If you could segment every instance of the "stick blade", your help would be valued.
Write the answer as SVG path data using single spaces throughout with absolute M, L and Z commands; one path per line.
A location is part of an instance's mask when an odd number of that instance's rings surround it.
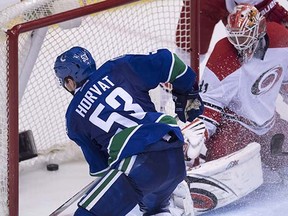
M 270 144 L 271 150 L 271 154 L 273 155 L 282 154 L 282 148 L 284 141 L 285 137 L 284 134 L 280 133 L 279 134 L 275 134 L 272 138 Z

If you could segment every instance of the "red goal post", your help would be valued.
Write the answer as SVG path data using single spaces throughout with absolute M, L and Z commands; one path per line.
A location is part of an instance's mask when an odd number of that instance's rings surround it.
M 18 195 L 19 173 L 19 132 L 29 130 L 33 132 L 39 156 L 29 161 L 33 165 L 39 161 L 46 163 L 51 160 L 58 162 L 63 160 L 64 154 L 55 155 L 63 149 L 75 149 L 65 134 L 65 111 L 72 97 L 63 90 L 57 87 L 53 71 L 53 64 L 57 55 L 75 45 L 86 47 L 94 56 L 98 67 L 108 59 L 127 53 L 145 53 L 160 48 L 166 47 L 176 52 L 179 48 L 176 44 L 176 33 L 182 20 L 186 18 L 186 24 L 177 35 L 181 37 L 188 37 L 193 48 L 187 55 L 194 69 L 198 70 L 199 66 L 198 56 L 199 24 L 199 0 L 184 0 L 186 8 L 191 8 L 187 11 L 182 12 L 183 0 L 85 0 L 39 0 L 37 1 L 24 1 L 2 11 L 0 15 L 1 30 L 0 35 L 0 51 L 2 55 L 1 64 L 1 82 L 0 131 L 1 148 L 0 153 L 1 158 L 0 179 L 0 215 L 17 216 L 19 211 Z M 159 106 L 161 94 L 158 89 L 151 93 L 158 109 Z

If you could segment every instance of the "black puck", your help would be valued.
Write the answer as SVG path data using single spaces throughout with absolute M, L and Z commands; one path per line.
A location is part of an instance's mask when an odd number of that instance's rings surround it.
M 48 171 L 55 171 L 59 169 L 59 165 L 57 164 L 48 164 L 46 167 Z

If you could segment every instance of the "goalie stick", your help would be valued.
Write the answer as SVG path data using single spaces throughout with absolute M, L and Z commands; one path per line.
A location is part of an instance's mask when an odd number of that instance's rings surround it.
M 93 185 L 97 183 L 100 179 L 97 179 L 91 182 L 83 188 L 69 199 L 53 212 L 48 216 L 57 216 L 69 207 L 78 200 L 86 193 L 90 190 Z
M 286 152 L 282 150 L 283 146 L 283 145 L 285 138 L 284 134 L 280 133 L 276 134 L 271 138 L 270 146 L 271 148 L 271 153 L 272 155 L 281 156 L 287 156 L 288 154 L 288 152 Z

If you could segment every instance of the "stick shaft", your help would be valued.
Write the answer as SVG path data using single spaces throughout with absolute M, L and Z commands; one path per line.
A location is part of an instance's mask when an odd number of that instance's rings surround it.
M 78 200 L 86 193 L 88 192 L 91 187 L 92 189 L 92 186 L 99 180 L 97 179 L 91 182 L 83 188 L 69 199 L 53 212 L 48 216 L 57 216 Z

